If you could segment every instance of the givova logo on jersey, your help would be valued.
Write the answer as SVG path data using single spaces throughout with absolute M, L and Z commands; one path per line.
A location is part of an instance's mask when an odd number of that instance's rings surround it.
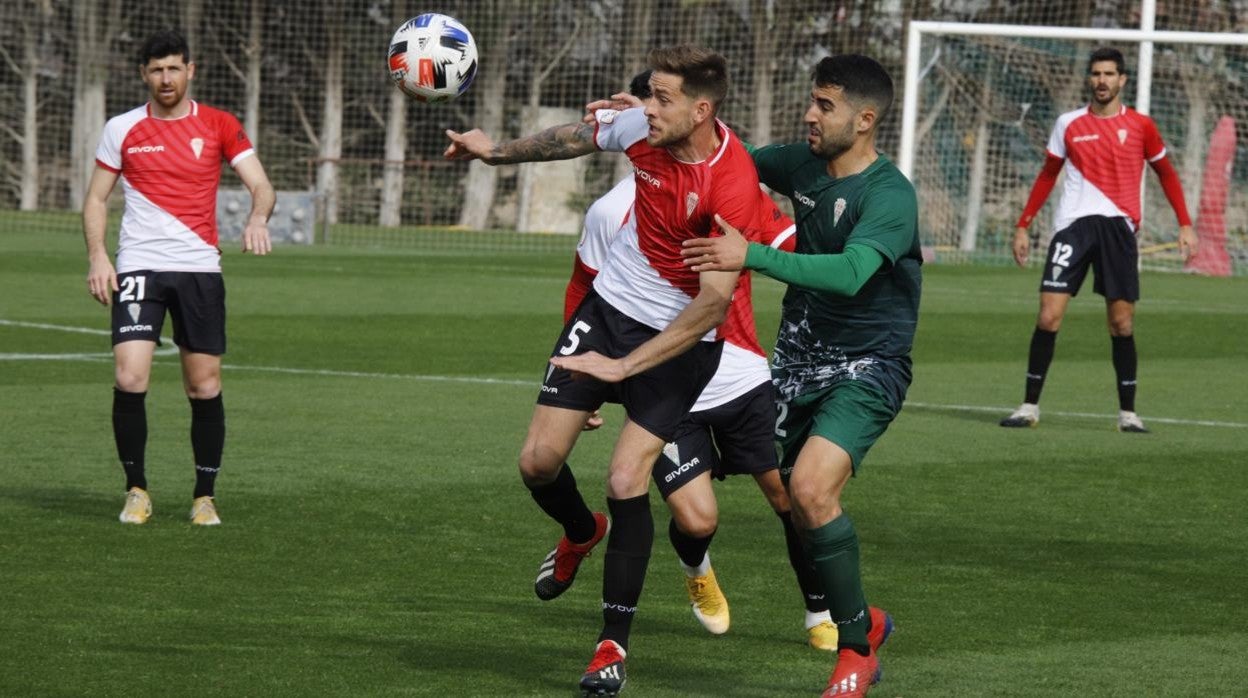
M 162 153 L 165 151 L 164 145 L 145 145 L 143 146 L 132 146 L 126 149 L 126 154 L 130 155 L 137 154 Z

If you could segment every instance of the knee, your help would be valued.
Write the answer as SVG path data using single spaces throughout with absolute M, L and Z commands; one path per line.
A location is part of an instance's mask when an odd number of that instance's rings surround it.
M 115 373 L 115 383 L 117 388 L 123 392 L 134 393 L 142 393 L 147 391 L 149 381 L 147 373 L 118 368 Z
M 794 478 L 790 483 L 789 494 L 795 519 L 806 523 L 808 527 L 836 517 L 840 512 L 839 501 L 828 488 L 813 480 L 801 478 Z
M 674 518 L 678 529 L 686 535 L 692 538 L 705 538 L 713 534 L 717 529 L 717 517 L 713 515 L 707 516 L 699 513 L 689 517 L 679 517 L 674 514 Z
M 1040 329 L 1049 332 L 1059 332 L 1063 317 L 1062 314 L 1054 312 L 1042 310 L 1037 318 L 1036 326 Z
M 523 482 L 529 486 L 548 484 L 555 479 L 562 464 L 562 458 L 555 458 L 552 450 L 544 447 L 538 443 L 526 443 L 522 449 L 519 459 L 519 469 Z
M 1133 318 L 1127 317 L 1125 318 L 1115 318 L 1110 320 L 1109 325 L 1109 331 L 1112 337 L 1127 337 L 1133 335 Z
M 607 486 L 608 496 L 615 499 L 622 499 L 635 497 L 647 493 L 649 486 L 649 470 L 627 464 L 612 463 L 607 480 Z
M 193 382 L 188 382 L 186 386 L 186 393 L 189 398 L 195 400 L 206 400 L 214 398 L 221 393 L 221 385 L 219 379 L 205 379 Z
M 672 506 L 672 517 L 677 528 L 686 535 L 693 538 L 705 538 L 711 535 L 717 530 L 718 522 L 718 515 L 717 508 L 713 505 L 708 507 L 702 506 Z M 669 499 L 669 504 L 673 503 Z

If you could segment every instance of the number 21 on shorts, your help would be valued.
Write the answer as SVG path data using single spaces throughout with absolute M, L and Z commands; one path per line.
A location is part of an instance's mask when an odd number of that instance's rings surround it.
M 119 288 L 120 288 L 119 301 L 124 302 L 142 301 L 145 297 L 146 276 L 140 275 L 124 276 L 120 281 Z

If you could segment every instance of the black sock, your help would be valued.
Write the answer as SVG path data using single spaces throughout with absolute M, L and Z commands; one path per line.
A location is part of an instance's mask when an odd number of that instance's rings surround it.
M 1029 352 L 1029 362 L 1026 380 L 1025 403 L 1038 404 L 1040 396 L 1048 370 L 1054 355 L 1056 332 L 1045 331 L 1038 327 L 1034 329 Z
M 776 512 L 783 524 L 785 539 L 789 561 L 796 575 L 799 586 L 802 593 L 806 610 L 812 613 L 817 613 L 829 610 L 828 601 L 820 586 L 814 569 L 807 557 L 804 550 L 801 539 L 794 526 L 791 519 L 791 512 Z
M 1112 358 L 1116 376 L 1120 410 L 1135 412 L 1135 402 L 1137 370 L 1137 355 L 1133 335 L 1124 337 L 1116 336 L 1111 336 Z
M 644 582 L 654 535 L 654 524 L 649 505 L 648 493 L 631 499 L 607 499 L 612 522 L 605 556 L 602 601 L 604 626 L 598 642 L 611 638 L 627 651 L 630 628 Z
M 214 496 L 215 479 L 220 468 L 225 437 L 225 420 L 221 393 L 214 398 L 201 400 L 189 399 L 192 411 L 191 432 L 191 440 L 195 464 L 196 483 L 193 496 L 196 498 L 204 496 Z
M 127 490 L 133 487 L 148 488 L 145 476 L 145 448 L 147 436 L 147 425 L 145 407 L 145 393 L 135 393 L 125 392 L 115 387 L 112 414 L 114 436 L 118 454 L 125 473 Z
M 563 526 L 564 534 L 571 542 L 578 543 L 590 540 L 595 533 L 596 525 L 592 514 L 580 493 L 569 465 L 564 463 L 555 480 L 551 483 L 529 487 L 532 498 L 546 514 Z
M 704 560 L 714 535 L 715 531 L 704 538 L 696 538 L 681 532 L 673 518 L 669 522 L 669 538 L 681 561 L 689 567 L 698 567 Z

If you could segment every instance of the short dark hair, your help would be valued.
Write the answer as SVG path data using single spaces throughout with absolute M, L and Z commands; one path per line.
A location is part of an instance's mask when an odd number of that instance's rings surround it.
M 643 100 L 651 98 L 652 94 L 649 84 L 650 78 L 653 70 L 645 70 L 635 75 L 631 80 L 627 91 L 634 96 Z
M 682 45 L 652 49 L 649 54 L 649 63 L 652 70 L 678 75 L 683 79 L 682 90 L 686 95 L 694 97 L 704 97 L 710 100 L 716 110 L 727 94 L 728 86 L 727 61 L 723 56 L 707 48 L 684 44 Z
M 1090 56 L 1088 62 L 1088 71 L 1090 74 L 1093 64 L 1098 62 L 1113 61 L 1116 65 L 1118 73 L 1124 75 L 1127 73 L 1123 54 L 1117 49 L 1110 47 L 1101 47 L 1093 51 Z
M 839 87 L 852 102 L 868 102 L 878 109 L 877 121 L 883 118 L 891 107 L 894 97 L 894 89 L 892 80 L 888 73 L 879 62 L 867 56 L 856 54 L 840 54 L 823 58 L 814 68 L 812 77 L 817 87 Z
M 191 63 L 191 57 L 187 41 L 182 34 L 174 30 L 163 30 L 147 38 L 140 47 L 137 55 L 140 66 L 144 66 L 153 59 L 158 59 L 176 55 L 181 55 L 185 64 Z

